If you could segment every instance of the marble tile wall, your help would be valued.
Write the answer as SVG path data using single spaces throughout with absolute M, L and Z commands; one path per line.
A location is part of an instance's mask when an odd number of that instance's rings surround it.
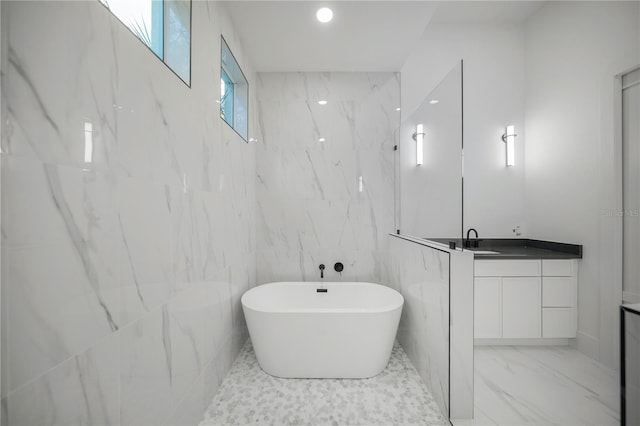
M 257 149 L 257 283 L 278 281 L 319 280 L 319 263 L 326 264 L 325 281 L 388 281 L 388 234 L 394 230 L 394 134 L 399 124 L 399 75 L 395 73 L 259 73 L 257 77 L 258 144 Z M 332 270 L 334 263 L 339 261 L 346 265 L 341 275 Z M 318 100 L 327 100 L 327 105 L 319 105 Z
M 398 340 L 427 386 L 445 416 L 450 417 L 449 395 L 450 385 L 449 379 L 450 315 L 450 254 L 443 250 L 439 250 L 394 236 L 390 236 L 390 245 L 392 276 L 390 282 L 392 287 L 401 292 L 405 300 L 398 332 Z
M 253 75 L 231 23 L 221 3 L 192 2 L 192 87 L 186 86 L 98 1 L 44 1 L 20 2 L 2 1 L 2 166 L 2 424 L 21 425 L 76 424 L 196 424 L 247 337 L 239 297 L 255 280 L 255 145 L 243 142 L 219 117 L 219 40 L 222 32 L 251 81 Z M 91 162 L 85 161 L 85 138 L 90 137 L 94 147 Z

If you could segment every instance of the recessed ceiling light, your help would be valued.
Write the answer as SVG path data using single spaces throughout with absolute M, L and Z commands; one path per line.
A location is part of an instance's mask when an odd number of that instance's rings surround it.
M 401 109 L 402 108 L 398 107 L 397 106 L 396 111 L 400 111 Z
M 429 103 L 431 104 L 435 104 L 439 103 L 439 100 L 438 100 L 432 99 L 434 100 L 430 100 Z
M 317 141 L 321 142 L 325 142 L 325 138 L 319 138 L 319 140 Z
M 331 9 L 326 7 L 324 7 L 317 10 L 316 16 L 319 22 L 324 23 L 330 22 L 331 21 L 333 17 L 333 13 Z
M 318 103 L 320 105 L 326 105 L 327 103 L 327 101 L 325 100 L 319 100 Z

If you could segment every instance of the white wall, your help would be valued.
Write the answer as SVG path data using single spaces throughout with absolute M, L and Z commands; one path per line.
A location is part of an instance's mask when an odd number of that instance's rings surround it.
M 617 364 L 618 315 L 617 310 L 621 291 L 619 250 L 617 236 L 619 219 L 604 214 L 617 208 L 616 174 L 620 173 L 614 155 L 614 76 L 639 63 L 638 2 L 549 2 L 529 19 L 526 26 L 526 134 L 527 138 L 526 161 L 526 215 L 529 236 L 584 245 L 584 257 L 579 264 L 579 303 L 578 346 L 590 356 L 610 366 Z
M 2 2 L 3 38 L 9 48 L 2 64 L 2 93 L 8 114 L 3 116 L 2 165 L 2 415 L 4 424 L 196 424 L 247 336 L 239 298 L 255 280 L 255 150 L 219 119 L 220 33 L 224 36 L 251 82 L 255 79 L 232 26 L 219 3 L 192 2 L 192 87 L 187 87 L 99 2 Z M 84 123 L 93 123 L 94 160 L 84 163 Z
M 640 255 L 640 208 L 640 83 L 640 69 L 639 69 L 621 78 L 623 88 L 631 83 L 637 83 L 622 90 L 622 143 L 623 197 L 623 230 L 624 234 L 623 241 L 623 302 L 628 303 L 640 302 L 640 262 L 635 261 Z
M 521 24 L 451 24 L 431 24 L 402 68 L 402 117 L 409 117 L 428 94 L 460 60 L 464 60 L 464 154 L 468 160 L 464 162 L 464 228 L 475 227 L 482 237 L 512 237 L 514 225 L 521 225 L 525 233 L 524 190 L 525 164 L 524 159 L 525 138 L 524 133 L 524 32 Z M 505 128 L 509 124 L 514 124 L 519 135 L 516 139 L 516 167 L 505 168 L 504 143 L 500 140 Z

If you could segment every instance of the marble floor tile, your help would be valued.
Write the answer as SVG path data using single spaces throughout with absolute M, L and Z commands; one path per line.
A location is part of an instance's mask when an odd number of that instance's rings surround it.
M 238 357 L 206 412 L 200 426 L 219 425 L 366 425 L 449 425 L 437 405 L 399 344 L 395 344 L 388 367 L 378 376 L 367 379 L 286 379 L 273 377 L 262 371 L 258 364 L 249 340 Z
M 618 377 L 616 373 L 574 349 L 564 346 L 531 347 L 475 346 L 475 365 L 474 420 L 453 421 L 454 426 L 479 425 L 550 425 L 579 426 L 595 425 L 602 426 L 619 424 L 619 396 Z

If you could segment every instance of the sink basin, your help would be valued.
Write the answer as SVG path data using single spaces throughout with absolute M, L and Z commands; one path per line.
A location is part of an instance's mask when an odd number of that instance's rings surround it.
M 469 250 L 476 254 L 483 254 L 487 255 L 492 254 L 499 254 L 500 252 L 488 250 Z

